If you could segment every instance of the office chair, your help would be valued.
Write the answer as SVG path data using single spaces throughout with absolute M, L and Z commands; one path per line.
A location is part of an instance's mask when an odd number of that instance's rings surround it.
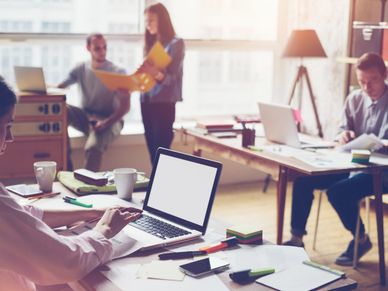
M 321 204 L 322 200 L 322 196 L 325 191 L 326 190 L 321 190 L 319 193 L 319 198 L 317 208 L 317 212 L 315 225 L 313 243 L 313 250 L 316 250 L 316 241 L 317 237 L 319 220 Z M 361 219 L 359 214 L 357 221 L 356 229 L 355 242 L 355 250 L 353 260 L 353 268 L 357 268 L 358 260 L 356 259 L 358 255 L 358 249 L 359 235 L 360 223 Z M 361 209 L 362 202 L 365 201 L 366 217 L 366 223 L 367 233 L 370 233 L 370 201 L 369 197 L 365 197 L 365 198 L 361 200 L 359 205 L 359 209 Z

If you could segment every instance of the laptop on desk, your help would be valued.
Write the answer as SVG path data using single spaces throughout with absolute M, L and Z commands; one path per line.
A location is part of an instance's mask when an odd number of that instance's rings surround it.
M 316 140 L 313 138 L 298 133 L 297 127 L 294 116 L 293 109 L 289 106 L 270 103 L 259 102 L 258 105 L 260 113 L 261 122 L 262 122 L 266 139 L 272 142 L 286 145 L 298 148 L 327 148 L 334 147 L 335 143 L 321 140 Z
M 207 227 L 216 191 L 222 167 L 221 163 L 162 148 L 158 148 L 146 196 L 143 207 L 143 212 L 141 218 L 129 224 L 124 228 L 124 232 L 131 237 L 143 244 L 142 250 L 166 246 L 195 239 L 206 233 Z
M 44 76 L 43 69 L 39 67 L 15 66 L 14 69 L 16 85 L 17 85 L 19 91 L 28 92 L 32 92 L 46 94 L 52 94 L 59 93 L 63 92 L 63 89 L 55 88 L 47 88 Z

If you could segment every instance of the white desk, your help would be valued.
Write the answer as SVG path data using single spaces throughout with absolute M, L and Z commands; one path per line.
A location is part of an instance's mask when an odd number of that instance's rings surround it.
M 99 290 L 103 291 L 110 290 L 122 290 L 117 287 L 103 275 L 98 270 L 104 270 L 104 265 L 98 269 L 94 271 L 78 282 L 68 283 L 75 290 Z M 61 197 L 65 195 L 71 196 L 75 196 L 75 195 L 59 183 L 55 183 L 54 190 L 60 191 L 61 195 L 51 198 L 40 199 L 32 204 L 45 209 L 79 209 L 79 206 L 64 203 Z M 128 264 L 144 264 L 158 259 L 157 254 L 167 250 L 163 249 L 160 249 L 131 255 L 131 256 L 119 260 L 119 265 L 122 266 Z M 217 275 L 222 282 L 228 289 L 235 290 L 272 290 L 264 286 L 254 283 L 246 285 L 239 285 L 231 281 L 228 275 L 229 271 L 226 271 Z M 337 287 L 344 287 L 349 290 L 357 287 L 357 283 L 351 279 L 345 278 L 336 281 L 318 290 L 328 290 Z M 215 235 L 219 234 L 220 237 L 224 235 L 226 225 L 211 218 L 208 229 L 214 230 Z M 134 193 L 133 203 L 121 200 L 119 205 L 126 206 L 131 206 L 129 205 L 140 207 L 144 196 L 144 192 Z M 98 200 L 114 200 L 115 205 L 118 201 L 114 195 L 109 195 L 105 196 L 100 194 Z M 92 197 L 84 196 L 82 200 L 94 203 L 94 207 L 99 205 L 93 202 Z M 191 243 L 196 243 L 201 242 L 201 239 L 193 242 Z

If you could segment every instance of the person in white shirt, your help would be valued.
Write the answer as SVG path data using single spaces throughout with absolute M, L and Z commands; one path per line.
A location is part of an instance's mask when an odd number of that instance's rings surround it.
M 36 290 L 36 284 L 43 285 L 55 285 L 79 280 L 95 268 L 111 260 L 113 255 L 112 243 L 109 239 L 115 236 L 125 225 L 139 217 L 139 213 L 133 213 L 124 209 L 114 208 L 105 210 L 44 211 L 33 206 L 21 206 L 12 198 L 2 184 L 0 186 L 0 290 Z M 13 91 L 4 81 L 0 79 L 0 155 L 4 153 L 8 143 L 13 141 L 11 130 L 15 105 L 17 99 Z M 101 217 L 95 228 L 80 235 L 66 237 L 56 233 L 52 228 L 62 226 L 70 225 L 76 222 L 89 220 Z

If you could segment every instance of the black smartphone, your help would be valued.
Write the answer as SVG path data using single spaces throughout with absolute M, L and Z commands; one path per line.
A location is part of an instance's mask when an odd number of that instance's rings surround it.
M 216 257 L 209 257 L 204 259 L 203 259 L 192 262 L 186 264 L 180 265 L 180 270 L 188 275 L 192 276 L 193 277 L 198 277 L 211 273 L 216 272 L 214 273 L 220 272 L 229 268 L 229 263 Z

